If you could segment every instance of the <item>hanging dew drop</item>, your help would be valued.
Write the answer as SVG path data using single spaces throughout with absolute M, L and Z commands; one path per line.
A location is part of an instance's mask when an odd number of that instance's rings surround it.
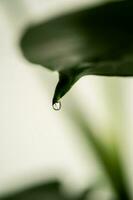
M 60 101 L 53 104 L 53 109 L 57 111 L 59 111 L 61 108 L 61 102 Z

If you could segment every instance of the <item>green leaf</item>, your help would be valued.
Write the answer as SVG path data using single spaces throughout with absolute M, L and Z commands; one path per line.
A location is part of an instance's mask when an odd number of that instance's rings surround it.
M 24 55 L 30 62 L 39 64 L 51 70 L 59 72 L 59 81 L 57 85 L 53 99 L 53 104 L 59 101 L 69 90 L 77 80 L 86 75 L 94 75 L 117 76 L 133 76 L 133 28 L 132 24 L 133 18 L 133 2 L 128 0 L 126 1 L 119 1 L 117 0 L 112 2 L 102 4 L 66 14 L 49 20 L 46 22 L 31 26 L 25 31 L 20 43 Z
M 77 104 L 77 99 L 71 99 L 72 108 L 67 110 L 68 117 L 72 122 L 76 123 L 78 130 L 81 130 L 81 135 L 84 139 L 89 147 L 91 145 L 99 162 L 103 168 L 106 175 L 112 187 L 114 193 L 116 197 L 115 200 L 131 200 L 131 196 L 129 190 L 127 182 L 126 173 L 123 164 L 121 156 L 119 147 L 117 141 L 112 142 L 110 146 L 106 146 L 108 145 L 102 140 L 98 140 L 100 139 L 96 136 L 99 133 L 95 133 L 88 121 L 85 117 L 82 111 Z
M 84 191 L 83 193 L 75 197 L 70 197 L 72 196 L 65 193 L 65 192 L 61 190 L 61 184 L 57 181 L 51 181 L 53 182 L 48 182 L 41 185 L 36 186 L 26 189 L 22 191 L 17 192 L 6 197 L 0 198 L 0 200 L 85 200 L 87 196 L 91 190 L 92 189 Z

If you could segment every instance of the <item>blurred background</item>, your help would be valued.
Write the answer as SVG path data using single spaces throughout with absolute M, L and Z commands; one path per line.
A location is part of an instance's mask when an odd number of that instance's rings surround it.
M 92 148 L 88 146 L 79 129 L 71 118 L 69 111 L 76 105 L 91 126 L 95 133 L 97 138 L 109 145 L 116 139 L 119 146 L 128 184 L 132 194 L 133 182 L 133 158 L 132 154 L 133 150 L 133 125 L 132 121 L 133 117 L 133 78 L 125 78 L 85 77 L 79 80 L 62 100 L 62 109 L 58 112 L 54 111 L 51 105 L 51 101 L 58 78 L 58 74 L 50 71 L 38 65 L 34 65 L 25 60 L 20 50 L 18 43 L 23 32 L 30 23 L 34 23 L 45 20 L 55 15 L 83 7 L 90 6 L 102 2 L 98 0 L 19 0 L 0 0 L 0 195 L 6 194 L 9 191 L 13 191 L 20 188 L 26 187 L 32 183 L 47 181 L 49 179 L 60 178 L 68 190 L 74 192 L 78 192 L 88 185 L 90 185 L 101 179 L 103 172 L 97 161 Z M 110 195 L 110 191 L 108 187 L 103 191 L 103 196 Z

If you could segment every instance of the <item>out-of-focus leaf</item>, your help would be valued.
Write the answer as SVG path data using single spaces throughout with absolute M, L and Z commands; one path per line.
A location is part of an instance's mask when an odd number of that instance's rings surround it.
M 115 200 L 131 200 L 131 197 L 128 188 L 127 180 L 126 179 L 125 172 L 123 168 L 123 164 L 121 160 L 121 157 L 119 151 L 119 147 L 115 144 L 113 142 L 111 148 L 106 145 L 103 141 L 96 137 L 96 133 L 89 127 L 91 127 L 88 121 L 88 118 L 87 121 L 82 112 L 83 111 L 80 111 L 78 106 L 76 104 L 76 99 L 72 99 L 71 104 L 72 102 L 73 107 L 71 107 L 71 109 L 67 111 L 69 118 L 69 120 L 71 116 L 71 121 L 75 122 L 79 130 L 81 130 L 82 135 L 85 140 L 89 146 L 91 145 L 99 161 L 99 162 L 103 168 L 105 173 L 107 176 L 112 186 L 114 192 L 116 196 Z
M 10 195 L 6 197 L 0 198 L 0 200 L 86 200 L 88 195 L 91 190 L 87 190 L 85 191 L 81 194 L 75 197 L 71 197 L 71 195 L 70 194 L 66 194 L 65 192 L 61 190 L 61 184 L 57 181 L 52 181 L 54 182 L 49 182 L 41 185 L 35 186 L 31 188 L 26 189 L 22 191 L 20 191 L 14 194 Z
M 59 72 L 59 81 L 56 88 L 53 100 L 53 103 L 58 102 L 61 97 L 67 92 L 78 79 L 85 75 L 94 75 L 117 76 L 133 76 L 133 28 L 132 24 L 133 18 L 133 2 L 128 0 L 126 1 L 120 1 L 116 0 L 105 4 L 105 3 L 93 7 L 63 15 L 49 20 L 49 21 L 29 27 L 25 32 L 21 40 L 21 46 L 24 56 L 30 61 L 34 63 L 39 64 L 49 69 Z

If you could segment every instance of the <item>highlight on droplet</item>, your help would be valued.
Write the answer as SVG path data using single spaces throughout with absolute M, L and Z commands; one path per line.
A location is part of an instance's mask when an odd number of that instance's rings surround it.
M 61 108 L 61 102 L 59 101 L 57 102 L 52 105 L 54 110 L 57 111 L 59 111 Z

